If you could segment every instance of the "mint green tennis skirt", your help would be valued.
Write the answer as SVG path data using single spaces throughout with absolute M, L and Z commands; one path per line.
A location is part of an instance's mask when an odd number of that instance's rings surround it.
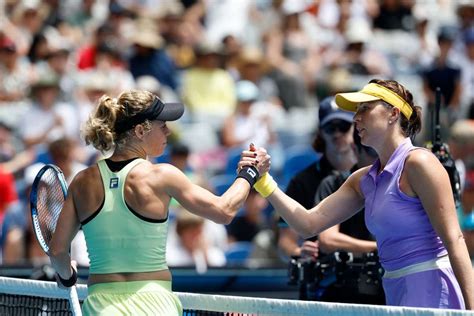
M 102 283 L 91 285 L 88 289 L 88 294 L 82 306 L 83 315 L 98 315 L 103 316 L 114 315 L 149 315 L 180 316 L 183 314 L 182 305 L 177 296 L 171 290 L 171 281 L 134 281 L 132 282 L 118 282 Z

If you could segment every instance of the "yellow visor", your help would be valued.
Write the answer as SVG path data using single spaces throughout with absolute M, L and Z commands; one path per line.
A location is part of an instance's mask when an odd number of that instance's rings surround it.
M 403 115 L 408 119 L 410 118 L 413 111 L 409 104 L 401 97 L 396 93 L 389 89 L 375 83 L 368 83 L 361 91 L 348 93 L 340 93 L 336 95 L 335 100 L 336 104 L 342 109 L 353 112 L 357 112 L 357 107 L 359 103 L 376 101 L 378 100 L 382 100 L 395 107 L 399 108 Z

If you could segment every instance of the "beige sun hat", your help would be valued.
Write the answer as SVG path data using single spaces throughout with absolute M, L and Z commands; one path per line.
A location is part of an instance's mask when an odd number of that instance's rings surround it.
M 461 143 L 470 144 L 474 144 L 474 120 L 466 119 L 462 119 L 464 120 L 459 120 L 454 123 L 450 130 L 450 135 L 453 140 Z
M 113 83 L 108 76 L 104 73 L 97 71 L 91 71 L 84 74 L 81 78 L 81 85 L 84 90 L 89 91 L 102 91 L 107 92 L 113 89 Z
M 242 69 L 248 65 L 253 65 L 258 66 L 261 71 L 265 72 L 269 70 L 270 66 L 263 53 L 261 49 L 257 47 L 249 46 L 245 46 L 241 51 L 237 59 L 237 68 Z
M 155 31 L 148 29 L 142 30 L 138 29 L 131 39 L 132 43 L 140 46 L 149 48 L 158 49 L 162 47 L 164 41 L 157 31 Z

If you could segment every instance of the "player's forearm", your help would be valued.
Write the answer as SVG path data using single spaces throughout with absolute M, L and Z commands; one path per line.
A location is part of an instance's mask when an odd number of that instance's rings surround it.
M 223 216 L 223 224 L 229 224 L 243 205 L 250 191 L 250 184 L 245 179 L 241 178 L 237 178 L 230 188 L 223 194 L 221 198 L 223 203 L 220 207 L 220 212 Z
M 72 275 L 71 260 L 70 256 L 68 252 L 64 252 L 53 255 L 50 256 L 51 263 L 56 272 L 58 273 L 61 278 L 65 279 L 69 279 Z
M 374 251 L 377 249 L 376 242 L 372 241 L 358 239 L 342 233 L 338 233 L 330 236 L 325 236 L 322 234 L 320 234 L 319 238 L 321 250 L 327 253 L 333 252 L 338 250 L 342 250 L 350 252 L 361 253 L 365 253 Z
M 289 197 L 277 187 L 275 190 L 267 199 L 288 224 L 291 228 L 295 230 L 298 234 L 304 237 L 311 237 L 315 235 L 314 230 L 309 219 L 309 215 L 307 210 L 297 202 Z
M 449 259 L 454 273 L 460 285 L 461 289 L 466 305 L 466 309 L 474 310 L 474 273 L 472 267 L 471 260 L 470 262 L 468 252 L 463 238 L 460 237 L 456 244 L 450 245 L 445 245 L 448 249 Z

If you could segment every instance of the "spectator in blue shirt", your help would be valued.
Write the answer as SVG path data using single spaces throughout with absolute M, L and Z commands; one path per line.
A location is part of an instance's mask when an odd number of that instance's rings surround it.
M 160 83 L 169 87 L 176 91 L 178 84 L 178 70 L 171 57 L 168 55 L 163 46 L 163 39 L 155 32 L 149 31 L 141 31 L 137 32 L 133 39 L 134 50 L 129 60 L 129 68 L 134 77 L 137 78 L 141 76 L 148 75 L 155 77 Z

